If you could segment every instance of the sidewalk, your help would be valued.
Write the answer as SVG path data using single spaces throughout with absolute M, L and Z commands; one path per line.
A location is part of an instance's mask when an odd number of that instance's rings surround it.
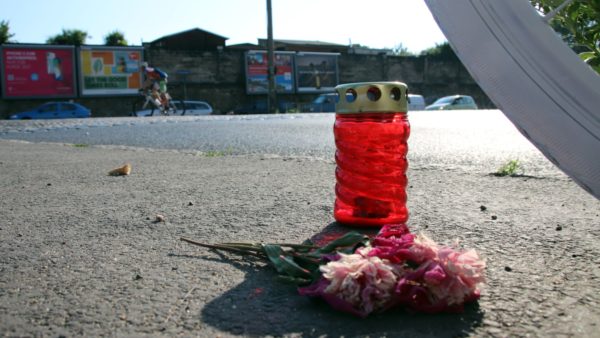
M 458 238 L 463 246 L 477 249 L 487 260 L 488 283 L 478 304 L 469 306 L 464 314 L 422 315 L 395 311 L 361 320 L 329 309 L 326 305 L 299 296 L 291 286 L 277 282 L 270 268 L 228 255 L 223 255 L 179 241 L 182 236 L 210 243 L 228 241 L 300 242 L 323 232 L 347 230 L 332 221 L 334 162 L 280 156 L 229 156 L 225 154 L 143 150 L 132 148 L 39 144 L 0 140 L 0 336 L 192 336 L 381 337 L 531 336 L 538 337 L 560 336 L 594 337 L 600 330 L 600 203 L 561 173 L 547 177 L 498 178 L 483 172 L 465 172 L 458 169 L 444 170 L 415 163 L 409 171 L 409 226 L 413 232 L 426 231 L 435 241 L 449 243 Z M 119 177 L 107 176 L 109 170 L 130 162 L 133 168 L 131 175 Z M 165 222 L 155 222 L 158 214 L 163 215 Z

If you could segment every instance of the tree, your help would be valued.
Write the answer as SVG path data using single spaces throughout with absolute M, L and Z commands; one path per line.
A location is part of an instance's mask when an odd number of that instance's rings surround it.
M 10 33 L 9 22 L 7 21 L 2 20 L 1 22 L 0 20 L 0 44 L 11 42 L 10 39 L 15 35 Z
M 413 56 L 414 54 L 408 51 L 408 48 L 406 47 L 401 43 L 397 44 L 392 50 L 393 55 L 402 56 Z
M 72 45 L 79 46 L 85 44 L 88 34 L 87 32 L 75 29 L 69 30 L 63 29 L 61 34 L 56 35 L 47 39 L 46 44 L 63 45 Z
M 556 14 L 550 21 L 550 25 L 562 36 L 564 41 L 587 63 L 600 74 L 600 0 L 577 0 L 570 3 Z M 531 0 L 531 2 L 538 11 L 545 15 L 558 7 L 565 0 Z
M 443 59 L 457 59 L 456 55 L 451 47 L 448 42 L 445 42 L 440 44 L 436 44 L 435 47 L 431 47 L 422 51 L 420 55 L 424 56 L 428 56 L 435 57 Z
M 123 33 L 117 30 L 116 30 L 104 36 L 105 45 L 110 46 L 128 46 L 128 42 L 125 38 Z

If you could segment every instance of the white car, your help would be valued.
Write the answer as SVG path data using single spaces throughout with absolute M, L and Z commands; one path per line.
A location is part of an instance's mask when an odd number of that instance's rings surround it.
M 176 107 L 176 111 L 175 115 L 195 116 L 198 115 L 209 115 L 213 113 L 213 108 L 207 102 L 203 101 L 180 101 L 174 100 L 173 102 Z M 150 116 L 159 116 L 160 114 L 158 109 L 150 110 L 152 109 L 144 109 L 146 110 L 137 111 L 135 115 L 139 117 Z
M 203 101 L 183 101 L 183 106 L 181 101 L 174 101 L 179 115 L 180 110 L 183 115 L 209 115 L 213 113 L 213 108 L 207 102 Z
M 430 105 L 425 108 L 425 110 L 457 110 L 461 109 L 474 110 L 479 109 L 474 100 L 471 96 L 463 95 L 453 95 L 440 98 Z
M 425 101 L 423 96 L 422 95 L 412 94 L 408 94 L 408 110 L 410 111 L 421 110 L 425 110 Z

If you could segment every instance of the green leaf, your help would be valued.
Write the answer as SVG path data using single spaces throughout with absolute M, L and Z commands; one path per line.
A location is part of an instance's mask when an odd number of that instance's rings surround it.
M 324 263 L 321 259 L 307 254 L 294 253 L 292 257 L 295 263 L 299 265 L 302 268 L 308 271 L 312 275 L 320 275 L 319 270 L 320 266 Z
M 278 275 L 277 277 L 281 282 L 288 283 L 296 285 L 306 285 L 311 284 L 313 280 L 311 279 L 304 278 L 292 277 L 284 275 Z
M 579 56 L 584 62 L 588 63 L 590 62 L 597 57 L 594 52 L 583 52 L 579 54 Z
M 316 250 L 317 253 L 331 253 L 335 251 L 339 248 L 352 247 L 358 244 L 367 240 L 368 238 L 364 235 L 354 231 L 347 233 L 343 236 L 329 243 L 320 249 Z
M 271 244 L 265 244 L 263 248 L 269 259 L 274 266 L 278 273 L 289 276 L 294 277 L 301 277 L 310 278 L 311 274 L 308 270 L 303 268 L 293 261 L 293 259 L 287 256 L 280 246 Z

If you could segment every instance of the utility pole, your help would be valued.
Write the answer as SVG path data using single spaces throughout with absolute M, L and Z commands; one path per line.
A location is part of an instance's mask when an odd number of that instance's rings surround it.
M 275 83 L 274 49 L 273 34 L 272 19 L 272 15 L 271 0 L 267 0 L 267 18 L 268 22 L 267 27 L 267 35 L 268 76 L 268 93 L 267 108 L 269 113 L 274 113 L 277 108 L 277 103 Z

